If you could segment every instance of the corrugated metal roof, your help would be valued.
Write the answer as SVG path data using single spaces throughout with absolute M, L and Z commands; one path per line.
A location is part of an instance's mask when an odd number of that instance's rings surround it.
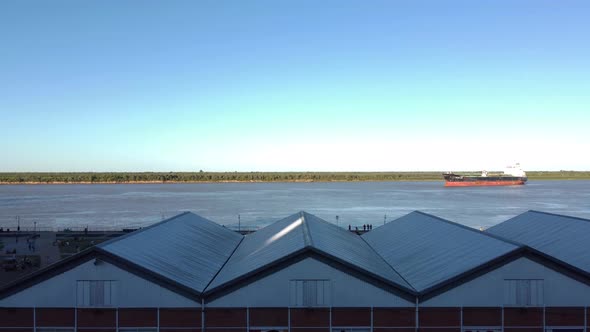
M 409 289 L 413 289 L 382 257 L 357 234 L 341 228 L 310 214 L 306 214 L 306 220 L 312 238 L 313 246 L 321 251 L 373 274 L 401 286 Z
M 487 232 L 521 243 L 554 257 L 583 270 L 590 272 L 590 256 L 587 251 L 590 247 L 590 220 L 574 217 L 554 214 L 536 211 L 528 211 L 488 229 Z
M 460 274 L 481 265 L 518 248 L 516 245 L 468 227 L 417 211 L 415 211 L 364 234 L 362 237 L 406 280 L 418 291 L 423 291 Z
M 143 229 L 101 244 L 100 248 L 149 270 L 197 291 L 202 292 L 227 260 L 243 238 L 243 236 L 216 223 L 192 213 L 187 212 Z
M 306 239 L 305 232 L 303 225 L 304 218 L 302 213 L 298 213 L 271 224 L 253 233 L 247 235 L 221 270 L 211 283 L 207 290 L 213 289 L 240 277 L 279 260 L 306 247 L 310 239 Z
M 285 257 L 309 247 L 313 248 L 379 277 L 407 288 L 411 288 L 374 250 L 358 236 L 305 212 L 301 212 L 278 221 L 254 233 L 247 235 L 229 260 L 208 288 L 208 290 L 214 289 L 279 261 Z

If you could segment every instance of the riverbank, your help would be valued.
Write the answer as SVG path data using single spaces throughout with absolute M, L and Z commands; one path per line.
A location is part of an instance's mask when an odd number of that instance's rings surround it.
M 211 183 L 268 183 L 275 182 L 279 183 L 283 182 L 288 183 L 296 183 L 319 182 L 353 182 L 351 181 L 321 181 L 303 180 L 301 181 L 123 181 L 119 182 L 111 181 L 101 181 L 89 182 L 85 181 L 79 182 L 58 182 L 60 181 L 46 182 L 0 182 L 0 185 L 67 185 L 71 184 L 74 185 L 101 184 L 105 185 L 112 184 L 180 184 L 184 183 L 188 184 Z
M 409 181 L 442 181 L 442 172 L 203 172 L 138 172 L 124 173 L 108 172 L 94 173 L 90 172 L 72 173 L 0 173 L 0 184 L 7 185 L 21 184 L 26 185 L 51 184 L 160 184 L 169 183 L 173 184 L 184 183 L 261 183 L 278 182 L 295 183 L 318 182 L 386 182 Z M 590 171 L 532 171 L 527 173 L 529 180 L 590 180 Z M 464 171 L 457 174 L 477 174 L 480 172 Z

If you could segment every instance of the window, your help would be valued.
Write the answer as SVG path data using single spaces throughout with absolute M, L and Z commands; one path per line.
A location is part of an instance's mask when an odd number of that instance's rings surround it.
M 308 307 L 329 306 L 331 302 L 331 284 L 330 280 L 290 280 L 290 298 L 291 306 L 298 307 Z
M 543 280 L 539 279 L 507 279 L 504 281 L 505 303 L 506 305 L 521 306 L 538 306 L 544 304 L 544 287 Z
M 77 283 L 77 302 L 78 306 L 99 307 L 107 307 L 115 305 L 116 293 L 116 281 L 112 280 L 79 280 Z
M 119 328 L 118 331 L 121 332 L 157 332 L 157 328 L 149 328 L 143 327 L 141 328 Z
M 343 327 L 341 328 L 332 328 L 332 332 L 370 332 L 370 328 L 357 328 L 359 327 L 351 328 L 347 327 Z
M 36 330 L 38 332 L 74 332 L 74 328 L 62 328 L 64 327 L 56 328 L 50 328 L 42 327 L 44 328 L 37 327 Z

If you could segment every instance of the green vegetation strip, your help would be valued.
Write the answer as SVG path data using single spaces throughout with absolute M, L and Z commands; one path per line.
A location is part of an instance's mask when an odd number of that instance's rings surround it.
M 42 172 L 26 173 L 0 173 L 0 184 L 26 184 L 77 183 L 184 183 L 207 182 L 325 182 L 360 181 L 442 181 L 442 172 L 205 172 L 194 172 L 109 172 L 93 173 L 89 172 L 71 173 L 46 173 Z M 527 173 L 529 180 L 575 180 L 590 179 L 590 171 L 535 171 Z M 455 172 L 461 174 L 475 172 Z

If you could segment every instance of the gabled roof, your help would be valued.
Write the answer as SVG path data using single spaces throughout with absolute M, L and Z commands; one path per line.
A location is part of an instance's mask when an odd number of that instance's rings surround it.
M 161 286 L 188 298 L 198 301 L 201 294 L 190 288 L 163 277 L 151 271 L 126 260 L 120 258 L 97 247 L 92 247 L 67 258 L 58 261 L 46 267 L 27 275 L 4 286 L 0 290 L 0 300 L 53 277 L 66 272 L 92 259 L 105 261 L 124 270 Z
M 312 251 L 361 271 L 403 289 L 412 291 L 411 286 L 396 272 L 366 243 L 357 235 L 340 228 L 306 212 L 300 212 L 276 222 L 254 233 L 247 235 L 227 263 L 221 270 L 207 289 L 207 292 L 215 290 L 266 269 L 282 261 L 286 257 L 290 257 L 308 251 Z
M 146 228 L 98 245 L 99 249 L 146 269 L 163 277 L 201 293 L 211 281 L 239 244 L 243 236 L 216 223 L 192 213 L 186 212 Z
M 63 260 L 9 284 L 0 290 L 1 299 L 66 271 L 90 259 L 103 260 L 194 300 L 201 299 L 203 295 L 216 295 L 242 285 L 242 281 L 269 273 L 304 258 L 313 257 L 389 290 L 401 290 L 400 295 L 412 296 L 416 295 L 423 300 L 429 298 L 521 257 L 528 257 L 550 268 L 590 285 L 590 275 L 584 248 L 588 248 L 589 220 L 533 211 L 528 212 L 490 229 L 488 234 L 430 215 L 416 211 L 365 234 L 361 237 L 305 212 L 294 214 L 245 237 L 192 213 L 184 213 L 146 228 L 112 240 Z M 510 237 L 524 245 L 500 237 Z
M 310 214 L 306 214 L 307 225 L 312 238 L 312 246 L 322 252 L 358 267 L 367 272 L 395 283 L 409 289 L 413 289 L 411 285 L 369 245 L 358 235 Z
M 590 274 L 578 268 L 528 246 L 524 245 L 516 249 L 494 259 L 488 262 L 447 280 L 428 290 L 420 294 L 419 298 L 421 302 L 425 301 L 449 290 L 479 277 L 504 265 L 523 257 L 529 259 L 550 269 L 567 276 L 573 279 L 590 286 Z
M 590 256 L 587 251 L 590 247 L 590 220 L 568 216 L 535 211 L 531 210 L 490 228 L 486 232 L 518 242 L 561 260 L 586 272 L 590 272 Z
M 462 274 L 519 248 L 518 245 L 462 225 L 458 224 L 419 211 L 415 211 L 411 213 L 364 234 L 362 237 L 415 289 L 420 292 L 424 292 L 452 278 Z

